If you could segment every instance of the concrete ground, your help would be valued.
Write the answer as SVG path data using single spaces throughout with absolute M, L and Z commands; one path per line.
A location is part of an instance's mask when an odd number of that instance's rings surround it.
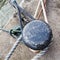
M 47 53 L 38 60 L 60 60 L 60 0 L 47 0 L 47 8 L 46 8 L 46 11 L 47 11 L 48 20 L 53 32 L 53 41 L 52 41 L 52 44 L 50 45 L 50 47 Z M 0 60 L 4 60 L 5 57 L 13 45 L 16 40 L 14 39 L 10 35 L 4 32 L 1 32 L 1 34 L 0 34 Z M 19 44 L 19 45 L 10 59 L 10 60 L 30 60 L 34 55 L 36 55 L 35 53 L 32 53 L 24 44 Z M 14 17 L 11 19 L 10 23 L 6 26 L 6 29 L 10 29 L 12 26 L 14 26 L 20 22 L 18 22 L 18 18 L 15 17 L 15 18 Z M 31 10 L 31 12 L 29 11 L 31 13 L 32 12 L 35 13 Z M 35 0 L 36 1 L 36 0 Z M 29 10 L 29 9 L 28 9 Z

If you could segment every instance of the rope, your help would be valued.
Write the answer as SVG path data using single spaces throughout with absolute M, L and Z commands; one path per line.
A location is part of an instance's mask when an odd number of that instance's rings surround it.
M 39 0 L 37 8 L 34 15 L 34 18 L 36 18 L 38 11 L 38 10 L 40 6 L 40 0 Z
M 38 15 L 37 16 L 38 21 L 39 20 L 41 15 L 43 11 L 42 7 L 39 11 Z M 44 7 L 46 7 L 46 0 L 44 0 Z
M 46 1 L 45 2 L 44 4 L 43 1 L 44 0 L 39 0 L 37 8 L 34 15 L 34 18 L 36 18 L 38 11 L 38 10 L 40 6 L 40 2 L 43 10 L 43 11 L 45 22 L 48 23 L 47 17 L 44 5 L 45 5 Z M 38 17 L 39 19 L 40 15 L 40 13 Z M 41 14 L 42 9 L 40 12 Z
M 32 58 L 31 60 L 38 60 L 40 58 L 47 52 L 48 48 L 49 47 L 46 48 L 42 51 L 41 51 Z
M 4 60 L 9 60 L 12 55 L 14 52 L 16 48 L 20 42 L 22 37 L 22 35 L 20 35 L 20 36 L 14 44 L 13 46 L 7 55 Z
M 20 36 L 14 44 L 13 46 L 7 55 L 4 60 L 9 60 L 12 55 L 14 52 L 16 48 L 20 42 L 22 37 L 22 35 L 20 35 Z
M 47 17 L 44 5 L 43 0 L 40 0 L 43 11 L 44 16 L 46 24 L 47 23 L 48 23 Z

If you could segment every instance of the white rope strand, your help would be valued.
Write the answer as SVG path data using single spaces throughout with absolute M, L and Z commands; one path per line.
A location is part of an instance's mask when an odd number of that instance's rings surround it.
M 48 48 L 49 47 L 46 48 L 42 51 L 41 51 L 32 58 L 31 60 L 38 60 L 39 59 L 47 52 Z
M 14 44 L 13 46 L 7 55 L 4 60 L 9 60 L 16 48 L 21 40 L 22 36 L 21 34 L 20 36 Z
M 41 5 L 42 7 L 45 20 L 46 23 L 48 23 L 46 12 L 44 6 L 43 0 L 39 0 L 41 1 Z
M 38 2 L 37 8 L 34 15 L 34 18 L 36 18 L 38 11 L 38 10 L 40 6 L 40 0 Z

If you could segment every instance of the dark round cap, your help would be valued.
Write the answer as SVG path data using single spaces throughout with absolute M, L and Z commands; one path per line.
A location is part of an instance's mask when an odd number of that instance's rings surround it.
M 23 32 L 23 40 L 25 44 L 25 45 L 34 50 L 43 50 L 45 48 L 50 44 L 52 36 L 52 30 L 51 30 L 49 25 L 43 21 L 35 20 L 30 22 L 24 27 Z

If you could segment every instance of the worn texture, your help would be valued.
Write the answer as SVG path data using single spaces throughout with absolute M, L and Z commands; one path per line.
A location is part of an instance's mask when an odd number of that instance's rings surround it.
M 53 33 L 53 39 L 52 44 L 51 44 L 49 49 L 47 53 L 38 60 L 60 60 L 60 0 L 47 0 L 47 5 L 46 9 L 49 23 L 52 29 Z M 1 32 L 0 37 L 0 60 L 4 60 L 5 57 L 13 45 L 16 40 L 14 39 L 8 34 L 4 32 Z M 11 60 L 30 60 L 35 54 L 36 53 L 32 53 L 24 44 L 19 44 L 19 45 L 15 51 L 13 55 L 10 59 Z M 9 29 L 17 24 L 19 24 L 18 19 L 16 16 L 15 18 L 13 17 L 9 24 L 6 26 L 6 29 Z M 32 3 L 32 5 L 25 7 L 27 11 L 29 11 L 33 16 L 34 14 L 34 12 L 36 8 L 35 7 L 37 6 L 33 5 L 36 4 L 38 3 L 36 2 L 34 4 Z M 37 1 L 39 0 L 34 0 Z M 25 6 L 25 5 L 24 4 L 24 6 Z M 30 10 L 30 8 L 31 8 L 31 9 Z

